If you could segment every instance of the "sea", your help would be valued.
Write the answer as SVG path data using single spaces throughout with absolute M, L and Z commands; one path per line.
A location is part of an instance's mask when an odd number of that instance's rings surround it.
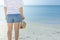
M 24 11 L 24 15 L 27 22 L 28 21 L 40 23 L 53 24 L 60 24 L 60 5 L 30 5 L 29 6 L 25 6 L 23 7 Z M 3 6 L 0 6 L 0 13 L 1 17 L 0 17 L 1 19 L 4 13 L 3 10 Z

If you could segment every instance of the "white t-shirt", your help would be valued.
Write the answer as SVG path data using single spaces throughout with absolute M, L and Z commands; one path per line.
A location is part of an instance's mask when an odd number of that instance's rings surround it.
M 18 8 L 23 7 L 23 0 L 4 0 L 4 7 L 7 7 L 7 14 L 20 14 L 20 10 L 19 12 L 20 9 Z

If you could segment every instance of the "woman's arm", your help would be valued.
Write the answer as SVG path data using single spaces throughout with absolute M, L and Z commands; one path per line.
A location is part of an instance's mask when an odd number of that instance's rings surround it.
M 7 7 L 4 7 L 4 12 L 6 17 L 7 10 Z
M 20 8 L 20 13 L 22 17 L 23 20 L 24 18 L 23 11 L 23 7 Z
M 6 18 L 7 11 L 7 7 L 4 7 L 4 12 Z
M 20 14 L 23 15 L 23 7 L 21 7 L 20 10 Z

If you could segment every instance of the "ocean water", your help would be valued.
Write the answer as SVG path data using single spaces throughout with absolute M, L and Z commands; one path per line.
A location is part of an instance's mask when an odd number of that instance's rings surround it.
M 60 5 L 41 5 L 39 6 L 25 6 L 24 9 L 24 13 L 26 17 L 27 20 L 33 22 L 41 23 L 52 24 L 60 24 Z
M 24 11 L 25 19 L 28 21 L 34 22 L 41 23 L 54 24 L 60 24 L 60 5 L 40 5 L 36 6 L 24 6 Z M 4 14 L 3 9 L 2 5 L 1 7 L 0 5 L 0 12 L 1 16 Z

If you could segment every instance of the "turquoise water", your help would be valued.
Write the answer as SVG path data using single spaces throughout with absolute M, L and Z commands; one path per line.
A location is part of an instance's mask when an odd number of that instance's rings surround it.
M 42 5 L 40 6 L 25 6 L 24 9 L 24 13 L 26 17 L 27 20 L 33 22 L 41 23 L 52 24 L 60 24 L 60 5 Z
M 52 24 L 60 24 L 60 5 L 42 5 L 38 6 L 24 6 L 24 10 L 25 20 L 28 22 L 34 22 L 39 23 Z M 3 14 L 5 14 L 3 12 L 3 8 L 4 7 L 0 6 L 0 13 Z

